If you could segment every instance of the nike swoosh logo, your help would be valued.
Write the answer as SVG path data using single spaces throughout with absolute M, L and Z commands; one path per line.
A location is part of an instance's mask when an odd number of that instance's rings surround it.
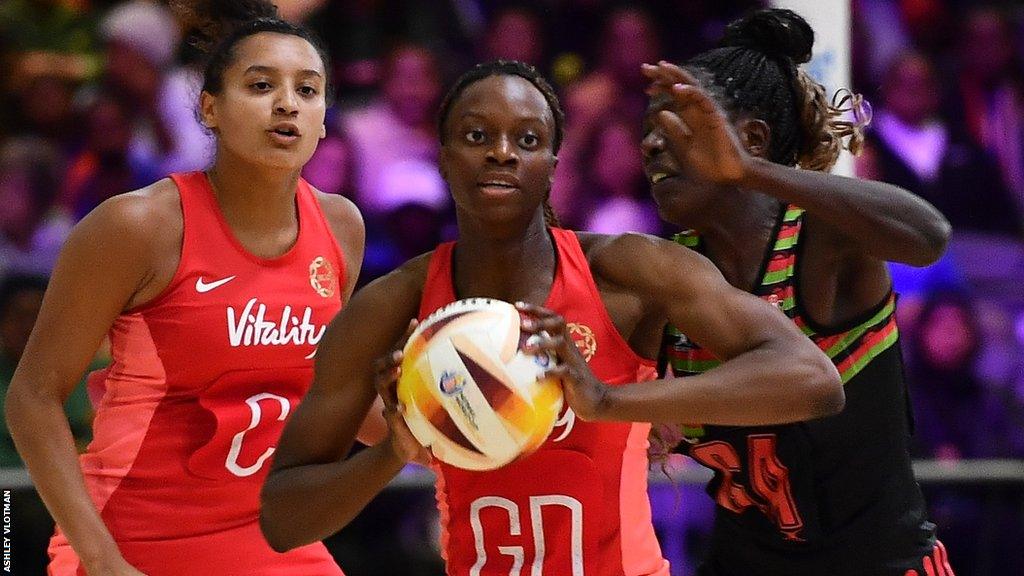
M 205 293 L 217 288 L 231 281 L 237 277 L 235 276 L 231 276 L 219 280 L 207 283 L 203 281 L 202 277 L 197 279 L 195 286 L 196 291 L 200 293 Z

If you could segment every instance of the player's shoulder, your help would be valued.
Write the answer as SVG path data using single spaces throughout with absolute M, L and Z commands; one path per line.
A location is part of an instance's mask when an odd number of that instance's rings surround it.
M 356 205 L 349 199 L 339 194 L 332 194 L 323 192 L 312 186 L 310 186 L 324 214 L 332 224 L 339 223 L 352 224 L 357 223 L 361 226 L 363 222 L 361 213 Z
M 679 246 L 668 240 L 649 234 L 630 232 L 619 234 L 603 234 L 584 232 L 576 232 L 577 236 L 591 266 L 603 269 L 623 270 L 627 271 L 647 267 L 650 263 L 658 264 L 661 259 L 677 255 Z
M 374 280 L 356 292 L 356 297 L 365 296 L 366 298 L 391 300 L 396 302 L 400 300 L 415 299 L 417 302 L 424 292 L 429 270 L 430 260 L 433 255 L 432 251 L 410 259 L 390 272 Z
M 405 262 L 386 276 L 393 276 L 393 281 L 405 285 L 413 285 L 423 289 L 427 279 L 430 265 L 434 251 L 429 251 L 413 258 Z
M 580 232 L 578 236 L 593 274 L 621 286 L 631 286 L 646 290 L 677 280 L 677 275 L 686 274 L 699 265 L 700 255 L 670 240 L 653 235 L 633 232 L 612 235 Z
M 114 196 L 104 201 L 92 211 L 76 226 L 79 235 L 104 234 L 130 241 L 138 241 L 148 244 L 161 238 L 180 239 L 183 229 L 183 219 L 180 192 L 173 180 L 166 178 L 142 188 Z

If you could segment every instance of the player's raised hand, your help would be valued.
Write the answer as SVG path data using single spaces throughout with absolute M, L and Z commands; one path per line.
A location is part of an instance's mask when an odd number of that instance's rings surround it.
M 667 94 L 675 84 L 694 85 L 699 85 L 698 81 L 691 73 L 676 65 L 663 60 L 655 64 L 641 64 L 641 73 L 648 79 L 649 83 L 645 90 L 646 95 L 653 96 L 660 94 Z
M 681 167 L 692 171 L 705 180 L 722 184 L 734 184 L 740 182 L 746 173 L 746 165 L 750 158 L 728 116 L 692 74 L 671 63 L 662 61 L 655 65 L 643 64 L 642 72 L 651 81 L 646 91 L 653 97 L 662 95 L 669 99 L 669 103 L 655 115 L 654 120 L 663 133 L 667 147 Z
M 584 420 L 593 420 L 600 419 L 602 403 L 607 392 L 607 386 L 594 375 L 568 332 L 565 320 L 562 316 L 547 308 L 518 301 L 515 305 L 523 317 L 522 330 L 533 335 L 526 344 L 525 351 L 533 353 L 549 353 L 555 356 L 557 362 L 546 371 L 547 376 L 559 378 L 562 382 L 565 399 L 578 417 Z
M 415 462 L 425 465 L 429 463 L 431 458 L 429 451 L 418 442 L 409 429 L 403 415 L 405 407 L 397 398 L 397 386 L 401 373 L 401 365 L 403 358 L 402 349 L 397 349 L 375 361 L 375 387 L 384 404 L 383 414 L 388 426 L 388 435 L 385 441 L 389 443 L 396 456 L 406 462 Z M 399 345 L 403 345 L 418 325 L 417 320 L 412 320 L 403 339 Z

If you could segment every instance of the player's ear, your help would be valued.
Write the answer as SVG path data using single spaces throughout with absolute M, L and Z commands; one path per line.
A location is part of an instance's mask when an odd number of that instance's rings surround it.
M 736 128 L 743 146 L 750 155 L 761 158 L 767 158 L 768 154 L 771 136 L 771 130 L 769 126 L 765 121 L 755 118 L 742 119 L 736 124 Z
M 199 100 L 199 114 L 202 125 L 208 129 L 213 130 L 217 129 L 217 117 L 215 104 L 216 102 L 216 96 L 206 91 L 202 91 Z

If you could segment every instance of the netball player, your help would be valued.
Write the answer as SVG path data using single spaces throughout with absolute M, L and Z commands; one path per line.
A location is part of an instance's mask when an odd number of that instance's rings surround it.
M 329 66 L 308 32 L 278 19 L 268 1 L 189 2 L 184 15 L 219 42 L 209 55 L 200 101 L 200 117 L 216 138 L 217 156 L 207 172 L 180 174 L 104 202 L 74 229 L 58 262 L 37 323 L 9 391 L 6 416 L 17 445 L 59 530 L 50 544 L 50 575 L 338 575 L 342 573 L 321 543 L 280 555 L 268 546 L 257 527 L 258 493 L 283 424 L 309 386 L 314 353 L 327 324 L 351 294 L 361 262 L 364 238 L 361 216 L 349 200 L 316 192 L 298 176 L 323 135 Z M 113 364 L 88 383 L 96 408 L 93 441 L 79 462 L 61 406 L 106 334 L 112 342 Z
M 533 573 L 576 575 L 668 575 L 652 526 L 646 488 L 646 436 L 651 425 L 629 423 L 632 406 L 665 402 L 666 412 L 730 424 L 787 422 L 835 413 L 843 401 L 834 367 L 777 309 L 729 286 L 704 258 L 671 242 L 641 235 L 607 236 L 572 232 L 547 225 L 544 213 L 562 134 L 562 113 L 550 85 L 526 64 L 500 61 L 475 67 L 456 82 L 442 105 L 439 121 L 440 168 L 457 206 L 459 238 L 409 262 L 360 291 L 330 327 L 320 348 L 313 387 L 287 427 L 264 490 L 261 523 L 269 542 L 281 551 L 321 539 L 343 526 L 411 460 L 422 454 L 397 412 L 394 384 L 401 353 L 389 354 L 413 320 L 462 297 L 488 297 L 521 303 L 528 320 L 535 321 L 534 305 L 553 310 L 587 339 L 582 352 L 564 340 L 590 377 L 619 392 L 615 422 L 589 422 L 569 412 L 538 452 L 494 471 L 470 472 L 436 462 L 437 492 L 442 521 L 442 550 L 450 575 L 504 575 L 530 569 Z M 726 360 L 720 368 L 694 379 L 652 381 L 665 321 L 683 325 Z M 345 460 L 361 420 L 376 396 L 375 379 L 384 397 L 391 433 L 388 439 Z
M 896 186 L 826 174 L 839 154 L 842 136 L 853 129 L 825 99 L 824 90 L 798 67 L 810 58 L 814 32 L 801 17 L 785 9 L 759 11 L 730 25 L 720 47 L 698 55 L 681 68 L 665 63 L 644 68 L 652 83 L 643 149 L 652 192 L 663 218 L 682 229 L 676 240 L 709 258 L 731 284 L 774 304 L 832 359 L 844 382 L 847 406 L 840 415 L 783 426 L 720 426 L 699 418 L 680 417 L 686 453 L 716 472 L 708 491 L 717 504 L 709 553 L 699 573 L 703 576 L 795 575 L 952 576 L 944 548 L 935 538 L 935 526 L 927 520 L 922 495 L 913 477 L 908 448 L 911 425 L 894 314 L 895 300 L 885 261 L 927 265 L 941 255 L 951 228 L 930 204 Z M 663 349 L 677 377 L 714 373 L 720 357 L 687 328 L 674 324 Z

